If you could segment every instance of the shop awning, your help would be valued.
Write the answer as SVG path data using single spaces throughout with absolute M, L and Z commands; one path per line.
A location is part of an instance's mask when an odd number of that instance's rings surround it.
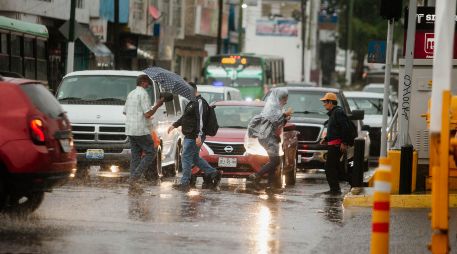
M 79 32 L 78 37 L 83 43 L 95 56 L 102 57 L 112 56 L 113 55 L 109 48 L 104 44 L 98 41 L 97 37 L 87 28 L 83 26 L 80 26 L 81 30 Z
M 106 58 L 111 58 L 113 55 L 109 48 L 105 44 L 101 43 L 98 39 L 90 30 L 87 26 L 79 24 L 80 23 L 75 22 L 75 34 L 76 38 L 80 39 L 83 43 L 97 58 L 101 57 Z M 68 39 L 69 29 L 69 23 L 67 20 L 58 30 Z

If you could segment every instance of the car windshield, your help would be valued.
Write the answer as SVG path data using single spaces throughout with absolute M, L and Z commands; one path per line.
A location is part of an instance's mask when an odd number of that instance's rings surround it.
M 104 75 L 98 75 L 96 76 L 73 76 L 65 78 L 62 82 L 57 93 L 57 98 L 60 103 L 69 103 L 77 101 L 79 103 L 84 102 L 123 105 L 130 91 L 136 88 L 136 76 L 126 76 Z M 147 90 L 151 98 L 155 98 L 152 93 L 153 90 L 150 86 Z
M 220 101 L 224 100 L 224 95 L 223 93 L 211 92 L 200 92 L 201 95 L 209 104 L 213 102 Z
M 322 91 L 299 91 L 289 90 L 288 101 L 284 108 L 286 109 L 291 106 L 295 115 L 300 114 L 326 114 L 327 110 L 323 106 L 322 101 L 319 100 L 324 96 L 326 92 Z M 338 101 L 338 105 L 342 105 L 339 95 L 337 99 Z M 266 100 L 268 96 L 264 99 Z
M 218 124 L 220 128 L 233 128 L 246 129 L 251 119 L 262 111 L 262 107 L 252 106 L 216 106 L 215 111 L 218 120 Z
M 383 99 L 377 98 L 348 98 L 347 96 L 347 100 L 351 110 L 364 110 L 366 115 L 382 115 L 383 113 Z

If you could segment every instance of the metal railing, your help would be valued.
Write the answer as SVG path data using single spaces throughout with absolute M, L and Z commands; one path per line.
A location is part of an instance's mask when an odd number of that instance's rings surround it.
M 396 145 L 398 139 L 399 129 L 399 125 L 398 118 L 399 110 L 397 109 L 389 124 L 387 128 L 387 150 L 389 150 Z

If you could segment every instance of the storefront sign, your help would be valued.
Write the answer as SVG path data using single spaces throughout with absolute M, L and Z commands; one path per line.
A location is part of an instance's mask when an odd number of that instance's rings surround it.
M 103 19 L 95 18 L 93 19 L 91 19 L 90 22 L 89 27 L 93 34 L 98 38 L 100 42 L 106 42 L 107 38 L 107 20 Z
M 265 36 L 277 36 L 294 37 L 298 36 L 298 22 L 292 19 L 276 19 L 272 20 L 268 19 L 258 19 L 256 22 L 256 35 Z
M 213 37 L 217 37 L 218 11 L 215 9 L 201 6 L 196 6 L 195 34 L 209 36 Z M 225 39 L 228 37 L 228 13 L 224 11 L 223 15 L 222 26 L 222 38 Z
M 414 51 L 414 59 L 433 59 L 434 55 L 434 47 L 435 43 L 434 28 L 435 20 L 436 16 L 434 7 L 417 7 L 416 24 L 415 42 Z M 454 49 L 453 58 L 457 60 L 457 32 L 454 36 Z M 407 27 L 407 22 L 405 22 L 405 31 L 404 36 L 405 38 L 404 43 L 406 43 Z M 408 15 L 408 10 L 405 11 L 405 17 L 409 16 Z M 407 19 L 404 20 L 407 21 Z M 456 27 L 457 30 L 457 24 Z

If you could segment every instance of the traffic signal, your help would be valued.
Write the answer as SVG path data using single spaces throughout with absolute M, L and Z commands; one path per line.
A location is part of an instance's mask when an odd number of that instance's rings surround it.
M 401 16 L 402 12 L 402 6 L 403 8 L 402 0 L 381 0 L 381 4 L 380 13 L 381 17 L 385 18 L 386 19 L 392 19 L 399 20 Z

